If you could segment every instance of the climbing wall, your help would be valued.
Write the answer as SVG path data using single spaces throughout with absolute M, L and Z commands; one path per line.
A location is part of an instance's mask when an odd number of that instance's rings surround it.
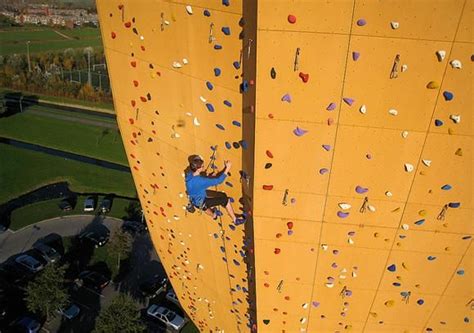
M 472 332 L 474 303 L 473 195 L 473 79 L 474 39 L 472 29 L 474 0 L 390 1 L 179 0 L 169 1 L 97 0 L 119 126 L 154 244 L 185 310 L 202 332 L 440 332 Z M 249 215 L 245 226 L 233 226 L 226 215 L 216 222 L 206 215 L 185 213 L 186 200 L 183 173 L 189 154 L 200 153 L 209 164 L 208 171 L 219 171 L 225 159 L 233 161 L 232 175 L 217 189 L 225 191 L 233 198 L 233 206 Z
M 99 0 L 97 4 L 105 50 L 111 78 L 117 119 L 136 185 L 154 245 L 183 307 L 201 332 L 249 332 L 247 313 L 248 304 L 246 296 L 248 289 L 245 258 L 243 226 L 235 227 L 227 216 L 215 222 L 208 215 L 196 213 L 186 215 L 183 208 L 188 202 L 185 193 L 184 172 L 189 155 L 197 153 L 202 155 L 208 164 L 208 172 L 221 171 L 225 158 L 233 162 L 231 176 L 216 190 L 225 190 L 233 199 L 236 210 L 240 206 L 239 201 L 242 194 L 240 176 L 242 150 L 247 147 L 242 135 L 241 96 L 240 92 L 241 76 L 240 41 L 242 5 L 239 1 L 222 1 L 153 1 Z
M 473 118 L 473 1 L 289 1 L 259 0 L 258 5 L 255 158 L 254 223 L 258 332 L 472 332 L 474 301 L 473 251 L 471 237 L 473 233 Z

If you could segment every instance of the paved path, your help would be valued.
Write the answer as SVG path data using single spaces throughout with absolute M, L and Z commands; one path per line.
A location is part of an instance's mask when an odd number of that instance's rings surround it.
M 0 235 L 0 264 L 11 256 L 30 249 L 37 240 L 51 233 L 55 233 L 61 236 L 72 236 L 78 234 L 83 228 L 92 223 L 103 223 L 108 229 L 112 231 L 121 226 L 122 220 L 116 218 L 96 216 L 86 215 L 81 215 L 77 216 L 68 216 L 55 218 L 43 221 L 26 227 L 15 232 L 8 230 Z
M 69 121 L 76 123 L 81 123 L 83 124 L 114 129 L 118 129 L 118 126 L 116 122 L 107 121 L 103 121 L 87 119 L 82 119 L 79 117 L 75 117 L 63 115 L 60 115 L 41 110 L 31 110 L 27 109 L 23 112 L 31 113 L 40 116 L 48 117 L 60 120 L 64 120 Z

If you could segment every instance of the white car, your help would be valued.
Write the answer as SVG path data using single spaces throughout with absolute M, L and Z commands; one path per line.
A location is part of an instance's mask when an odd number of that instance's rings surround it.
M 84 202 L 84 211 L 88 212 L 93 211 L 94 211 L 94 206 L 95 202 L 93 197 L 88 197 Z
M 180 306 L 179 300 L 176 295 L 174 290 L 172 289 L 166 293 L 166 299 L 175 304 Z
M 25 267 L 32 272 L 37 272 L 43 269 L 44 267 L 40 262 L 31 256 L 29 255 L 24 254 L 19 256 L 15 259 L 15 262 Z
M 156 304 L 152 304 L 147 310 L 147 314 L 152 317 L 157 319 L 176 330 L 180 330 L 184 326 L 185 322 L 184 318 L 178 315 L 174 312 L 162 306 Z

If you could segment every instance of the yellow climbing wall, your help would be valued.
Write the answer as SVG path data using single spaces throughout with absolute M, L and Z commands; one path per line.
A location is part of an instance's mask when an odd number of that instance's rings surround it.
M 473 248 L 473 79 L 474 39 L 472 29 L 474 0 L 400 1 L 174 0 L 97 0 L 118 122 L 152 239 L 184 309 L 202 332 L 456 332 L 472 332 L 474 303 Z M 217 222 L 199 213 L 185 214 L 186 197 L 183 174 L 189 154 L 200 153 L 209 165 L 209 171 L 222 169 L 223 159 L 233 161 L 232 175 L 217 189 L 225 191 L 234 199 L 234 207 L 249 214 L 245 226 L 233 226 L 226 215 Z

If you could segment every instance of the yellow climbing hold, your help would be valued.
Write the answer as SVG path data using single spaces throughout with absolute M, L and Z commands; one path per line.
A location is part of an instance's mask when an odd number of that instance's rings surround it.
M 402 267 L 407 270 L 408 270 L 407 264 L 403 262 L 402 263 Z
M 453 135 L 454 134 L 454 130 L 452 128 L 448 128 L 448 133 L 449 135 Z
M 372 318 L 377 318 L 378 314 L 374 312 L 369 312 L 370 316 L 374 317 Z
M 455 155 L 459 156 L 463 156 L 463 153 L 461 148 L 458 148 L 455 153 Z
M 423 217 L 427 215 L 427 214 L 426 210 L 420 210 L 418 213 L 419 215 Z
M 388 307 L 393 307 L 395 305 L 395 301 L 393 300 L 389 300 L 385 302 L 384 305 Z
M 400 207 L 398 207 L 394 209 L 390 212 L 398 212 L 400 209 Z
M 427 85 L 426 87 L 429 89 L 435 89 L 439 88 L 439 83 L 435 81 L 430 81 Z

